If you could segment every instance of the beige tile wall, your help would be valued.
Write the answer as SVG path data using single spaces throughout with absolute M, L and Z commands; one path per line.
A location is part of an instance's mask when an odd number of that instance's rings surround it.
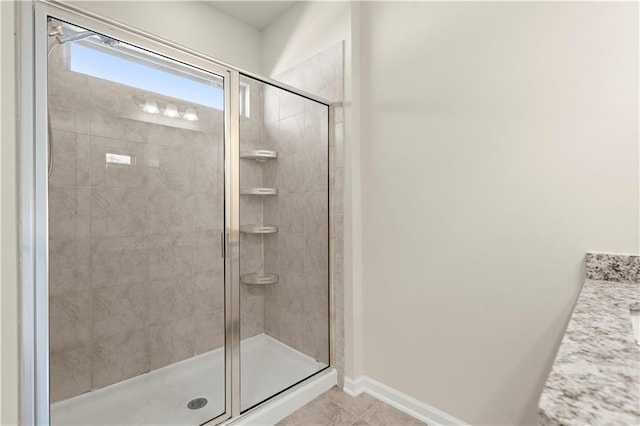
M 334 175 L 328 182 L 328 109 L 320 104 L 272 87 L 264 87 L 264 131 L 266 144 L 279 152 L 279 160 L 266 164 L 264 175 L 265 185 L 278 187 L 278 198 L 264 198 L 264 221 L 279 225 L 278 235 L 265 239 L 264 252 L 265 270 L 278 272 L 281 282 L 265 289 L 265 331 L 270 335 L 322 362 L 329 363 L 329 301 L 328 297 L 329 265 L 328 251 L 329 241 L 327 217 L 330 212 L 334 225 L 334 277 L 336 309 L 342 312 L 342 205 L 343 147 L 341 106 L 336 114 L 335 143 L 333 149 Z M 339 43 L 275 78 L 280 81 L 330 100 L 342 100 L 343 76 L 343 44 Z M 344 314 L 338 313 L 339 320 L 336 325 L 336 367 L 342 372 L 343 323 L 341 318 Z M 333 191 L 332 212 L 328 211 L 329 191 Z
M 194 123 L 144 113 L 136 104 L 139 99 L 151 98 L 163 106 L 172 101 L 183 110 L 186 102 L 66 71 L 65 48 L 57 48 L 51 56 L 49 102 L 52 128 L 53 168 L 49 186 L 50 262 L 50 361 L 52 402 L 64 399 L 138 375 L 219 347 L 223 344 L 223 263 L 220 252 L 219 233 L 223 228 L 222 143 L 222 112 L 195 104 L 200 120 Z M 106 152 L 132 155 L 136 164 L 125 166 L 105 163 Z M 256 332 L 263 325 L 260 320 L 255 326 Z
M 198 123 L 181 122 L 179 127 L 164 117 L 145 115 L 135 103 L 149 96 L 161 105 L 179 101 L 66 71 L 62 48 L 51 57 L 49 105 L 53 130 L 53 172 L 49 184 L 50 238 L 51 401 L 69 398 L 199 354 L 223 345 L 223 267 L 218 238 L 223 225 L 222 150 L 222 112 L 198 106 Z M 336 288 L 336 367 L 342 372 L 342 200 L 343 152 L 341 108 L 336 111 L 334 179 L 327 183 L 326 110 L 313 102 L 255 82 L 251 83 L 251 118 L 241 118 L 241 148 L 274 148 L 281 154 L 277 162 L 261 163 L 241 159 L 241 186 L 278 186 L 278 198 L 241 196 L 241 224 L 277 224 L 281 232 L 271 236 L 241 235 L 241 273 L 277 272 L 281 283 L 262 288 L 241 285 L 241 338 L 267 333 L 321 361 L 328 362 L 328 259 L 327 214 L 329 189 L 333 192 L 332 212 L 335 248 L 333 277 Z M 342 43 L 278 77 L 284 82 L 329 99 L 342 100 Z M 134 166 L 117 166 L 104 164 L 105 152 L 125 153 L 136 157 Z
M 240 116 L 240 151 L 267 148 L 264 143 L 262 134 L 263 118 L 263 84 L 249 78 L 241 77 L 241 83 L 249 85 L 250 100 L 249 117 Z M 264 320 L 265 316 L 264 299 L 264 289 L 258 286 L 241 284 L 240 293 L 240 316 L 241 338 L 243 339 L 264 333 Z M 240 234 L 240 274 L 259 273 L 264 272 L 263 263 L 263 242 L 273 237 L 270 235 Z M 259 225 L 268 224 L 263 219 L 263 196 L 240 195 L 240 225 Z M 240 188 L 264 187 L 263 177 L 264 163 L 246 159 L 240 159 Z

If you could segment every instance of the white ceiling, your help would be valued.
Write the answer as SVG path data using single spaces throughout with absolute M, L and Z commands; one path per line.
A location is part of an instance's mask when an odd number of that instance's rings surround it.
M 299 2 L 296 1 L 220 1 L 210 0 L 206 2 L 218 10 L 239 20 L 260 31 L 267 27 L 286 11 Z

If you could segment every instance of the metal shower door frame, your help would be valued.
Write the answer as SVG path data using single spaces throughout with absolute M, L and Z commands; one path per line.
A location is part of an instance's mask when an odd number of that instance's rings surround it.
M 19 46 L 20 104 L 20 182 L 21 318 L 21 371 L 20 408 L 22 424 L 48 425 L 50 421 L 49 388 L 48 277 L 48 178 L 47 168 L 48 148 L 46 143 L 47 129 L 47 66 L 48 16 L 56 18 L 133 45 L 175 61 L 183 63 L 223 77 L 225 98 L 224 123 L 224 196 L 225 328 L 225 413 L 205 424 L 214 425 L 228 421 L 233 422 L 240 414 L 240 279 L 239 256 L 239 177 L 240 75 L 247 76 L 330 107 L 329 156 L 329 170 L 332 171 L 333 130 L 333 106 L 329 101 L 274 80 L 227 64 L 180 45 L 56 0 L 19 1 Z M 334 366 L 333 315 L 333 302 L 329 304 L 329 365 Z M 329 269 L 333 269 L 333 243 L 330 238 Z M 329 280 L 329 300 L 333 301 L 333 279 Z M 318 372 L 292 388 L 292 390 L 309 382 Z M 329 235 L 332 231 L 332 219 L 329 218 Z
M 47 50 L 49 17 L 65 21 L 138 47 L 171 60 L 192 66 L 224 78 L 224 226 L 225 302 L 225 412 L 207 423 L 213 425 L 221 423 L 239 415 L 240 386 L 239 281 L 239 197 L 239 72 L 182 47 L 130 28 L 115 24 L 101 17 L 55 2 L 21 2 L 20 18 L 21 76 L 22 103 L 21 108 L 21 212 L 22 334 L 21 411 L 23 424 L 49 425 L 50 421 L 49 377 L 48 222 L 47 123 Z

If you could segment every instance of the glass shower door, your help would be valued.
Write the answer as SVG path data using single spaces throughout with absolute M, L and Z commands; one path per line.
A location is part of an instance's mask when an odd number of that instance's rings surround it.
M 50 409 L 52 425 L 200 424 L 226 414 L 228 403 L 226 398 L 225 265 L 220 238 L 225 229 L 224 202 L 225 78 L 67 23 L 50 19 L 48 45 L 49 209 L 49 333 Z
M 239 218 L 240 222 L 240 344 L 241 410 L 246 411 L 321 371 L 329 366 L 329 265 L 328 106 L 241 74 L 240 83 L 240 178 Z

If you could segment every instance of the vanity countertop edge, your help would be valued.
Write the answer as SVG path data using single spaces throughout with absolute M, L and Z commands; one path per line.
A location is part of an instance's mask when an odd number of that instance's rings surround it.
M 581 291 L 539 401 L 539 425 L 603 425 L 607 424 L 626 425 L 640 425 L 640 348 L 633 337 L 631 325 L 630 306 L 640 303 L 640 282 L 621 282 L 587 279 Z

